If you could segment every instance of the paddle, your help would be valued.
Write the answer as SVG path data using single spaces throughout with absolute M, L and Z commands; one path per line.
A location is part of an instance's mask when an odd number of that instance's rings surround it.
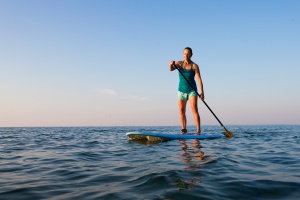
M 224 130 L 225 132 L 226 137 L 233 137 L 234 135 L 234 134 L 227 130 L 225 127 L 214 113 L 208 105 L 204 100 L 202 100 L 203 102 L 210 111 L 214 116 L 220 124 Z M 172 65 L 176 67 L 176 68 L 184 78 L 187 82 L 189 84 L 199 97 L 200 97 L 200 95 L 194 87 L 187 79 L 175 64 Z

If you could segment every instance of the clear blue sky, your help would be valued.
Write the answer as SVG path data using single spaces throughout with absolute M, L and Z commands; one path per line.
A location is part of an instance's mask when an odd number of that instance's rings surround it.
M 199 65 L 204 85 L 206 101 L 225 125 L 238 124 L 300 124 L 300 1 L 296 0 L 231 0 L 195 1 L 155 0 L 148 1 L 132 0 L 89 1 L 83 0 L 0 0 L 0 70 L 1 74 L 0 85 L 0 126 L 98 126 L 131 125 L 179 125 L 177 102 L 178 73 L 168 71 L 169 60 L 182 60 L 182 50 L 189 45 L 194 51 L 193 61 Z M 203 125 L 218 124 L 202 102 L 199 102 L 199 109 Z M 188 105 L 188 125 L 195 124 Z

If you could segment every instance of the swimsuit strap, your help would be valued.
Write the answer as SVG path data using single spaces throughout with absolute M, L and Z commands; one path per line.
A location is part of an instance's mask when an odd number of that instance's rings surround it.
M 183 68 L 184 61 L 182 61 L 182 63 L 180 67 Z

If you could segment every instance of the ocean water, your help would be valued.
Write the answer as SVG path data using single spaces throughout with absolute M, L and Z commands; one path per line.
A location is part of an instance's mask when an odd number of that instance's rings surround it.
M 124 133 L 131 131 L 151 131 L 171 133 L 178 132 L 181 127 L 90 127 L 0 128 L 0 199 L 98 199 L 161 199 L 165 200 L 210 199 L 300 199 L 300 126 L 284 126 L 227 126 L 226 128 L 235 134 L 235 137 L 209 140 L 175 140 L 157 143 L 137 142 L 129 140 Z M 223 130 L 218 126 L 202 126 L 203 132 L 208 133 L 219 133 Z M 189 127 L 192 133 L 193 127 Z

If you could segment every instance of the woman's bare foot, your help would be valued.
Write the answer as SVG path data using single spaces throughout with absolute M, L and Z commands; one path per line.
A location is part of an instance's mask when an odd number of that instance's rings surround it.
M 201 129 L 200 129 L 196 131 L 195 135 L 200 135 L 201 131 Z

